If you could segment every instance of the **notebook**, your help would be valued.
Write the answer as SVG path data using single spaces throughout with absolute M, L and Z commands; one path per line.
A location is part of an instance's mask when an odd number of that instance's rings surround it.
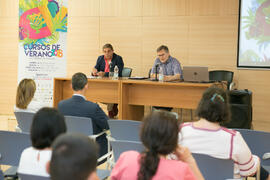
M 196 66 L 183 66 L 183 77 L 185 82 L 209 82 L 209 76 L 208 67 Z

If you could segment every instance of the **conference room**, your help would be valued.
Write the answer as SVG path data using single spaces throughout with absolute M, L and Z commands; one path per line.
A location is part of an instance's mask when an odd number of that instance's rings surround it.
M 29 135 L 34 114 L 42 107 L 58 108 L 59 101 L 70 99 L 74 93 L 72 86 L 72 78 L 74 74 L 80 72 L 87 76 L 87 88 L 83 95 L 87 101 L 91 102 L 105 114 L 108 124 L 98 130 L 106 140 L 113 149 L 115 141 L 119 140 L 114 137 L 110 121 L 130 121 L 135 124 L 131 129 L 135 130 L 138 136 L 135 142 L 139 143 L 139 149 L 125 149 L 140 151 L 144 150 L 139 134 L 143 119 L 148 115 L 154 113 L 156 109 L 162 109 L 176 115 L 177 123 L 196 123 L 200 118 L 198 114 L 198 107 L 205 91 L 210 87 L 215 86 L 226 91 L 228 98 L 228 108 L 230 112 L 230 122 L 221 125 L 225 128 L 239 130 L 251 153 L 259 157 L 261 167 L 269 170 L 270 163 L 265 153 L 270 152 L 270 144 L 265 142 L 270 132 L 269 116 L 270 96 L 269 70 L 270 62 L 268 35 L 268 16 L 269 0 L 110 0 L 0 0 L 0 80 L 1 84 L 0 93 L 0 130 L 4 132 L 15 132 L 22 131 Z M 33 99 L 39 103 L 34 106 L 36 110 L 29 117 L 31 121 L 19 122 L 16 100 L 20 82 L 25 78 L 34 80 L 35 86 L 35 94 Z M 180 72 L 173 66 L 173 72 L 181 77 L 166 82 L 166 76 L 174 76 L 169 66 L 161 61 L 167 52 L 169 61 L 179 62 Z M 117 161 L 106 157 L 106 162 L 96 168 L 111 173 Z M 82 128 L 86 125 L 78 126 L 72 131 L 76 132 L 93 131 L 86 135 L 97 134 L 96 126 L 92 117 L 93 128 Z M 19 166 L 20 154 L 14 164 L 6 164 L 0 160 L 1 169 L 4 173 L 10 166 Z M 76 124 L 66 117 L 67 133 L 73 126 L 67 123 Z M 204 166 L 197 162 L 202 175 L 206 178 Z M 114 67 L 110 68 L 110 63 L 115 57 L 118 58 Z M 110 158 L 114 152 L 109 148 L 105 148 Z M 65 112 L 59 108 L 60 112 L 66 116 L 76 116 Z M 99 65 L 99 61 L 103 58 L 104 71 Z M 120 129 L 126 129 L 128 126 L 115 125 Z M 113 75 L 114 71 L 117 66 L 118 77 Z M 216 95 L 213 99 L 218 101 L 223 99 Z M 169 49 L 157 49 L 163 45 Z M 161 68 L 164 76 L 158 76 Z M 233 174 L 229 174 L 227 179 L 233 178 Z M 27 145 L 31 146 L 30 137 Z M 20 152 L 28 146 L 24 145 Z M 99 137 L 95 136 L 97 143 Z M 93 69 L 98 69 L 96 74 Z M 110 53 L 114 53 L 110 59 Z M 112 48 L 105 45 L 110 44 Z M 25 131 L 23 125 L 27 126 Z M 84 122 L 89 123 L 89 119 Z

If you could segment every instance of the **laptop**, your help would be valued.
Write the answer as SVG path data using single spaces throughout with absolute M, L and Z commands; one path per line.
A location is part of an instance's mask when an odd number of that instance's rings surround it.
M 183 77 L 185 82 L 209 82 L 209 76 L 208 67 L 196 66 L 183 66 Z

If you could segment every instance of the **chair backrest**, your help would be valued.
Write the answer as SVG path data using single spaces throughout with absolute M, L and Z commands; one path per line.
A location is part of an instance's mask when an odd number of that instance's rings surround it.
M 210 180 L 221 180 L 233 178 L 234 174 L 234 164 L 233 160 L 227 159 L 220 159 L 212 157 L 207 155 L 201 154 L 196 154 L 194 153 L 192 154 L 197 163 L 198 166 L 201 172 L 205 179 Z
M 268 132 L 258 131 L 246 129 L 233 129 L 239 131 L 249 147 L 252 153 L 252 154 L 256 155 L 260 158 L 261 162 L 261 165 L 266 166 L 270 166 L 270 161 L 268 160 L 263 160 L 262 156 L 263 158 L 264 153 L 270 152 L 270 145 L 269 141 L 270 137 L 270 133 Z
M 128 151 L 132 150 L 140 152 L 144 151 L 144 147 L 141 142 L 129 141 L 125 141 L 115 140 L 110 142 L 113 150 L 113 152 L 115 163 L 118 160 L 121 154 L 122 153 L 126 151 Z
M 2 170 L 0 168 L 0 180 L 4 180 L 4 174 Z
M 18 173 L 18 175 L 20 179 L 21 180 L 50 180 L 50 177 L 41 176 L 26 174 Z
M 85 117 L 69 116 L 65 116 L 65 120 L 67 128 L 67 132 L 73 132 L 80 133 L 84 134 L 88 136 L 93 135 L 93 130 L 92 119 L 90 118 Z
M 232 83 L 233 79 L 234 72 L 230 71 L 222 70 L 215 70 L 213 71 L 209 71 L 209 80 L 220 81 L 226 81 L 228 82 L 227 87 L 228 85 L 228 90 L 231 83 Z
M 0 164 L 4 165 L 17 166 L 18 166 L 21 154 L 24 149 L 31 146 L 31 144 L 30 135 L 26 133 L 13 132 L 9 131 L 0 131 Z
M 124 67 L 122 71 L 122 77 L 131 77 L 132 69 L 133 68 Z
M 108 122 L 110 129 L 111 135 L 114 139 L 118 140 L 135 141 L 140 141 L 139 134 L 141 123 L 141 121 L 125 120 L 108 120 Z
M 29 133 L 30 131 L 31 125 L 33 120 L 33 116 L 36 114 L 32 112 L 14 112 L 15 116 L 17 120 L 18 126 L 21 130 L 23 132 Z

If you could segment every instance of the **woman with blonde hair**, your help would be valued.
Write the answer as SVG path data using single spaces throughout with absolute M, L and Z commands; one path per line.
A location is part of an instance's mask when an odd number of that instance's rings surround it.
M 21 111 L 32 112 L 36 112 L 41 108 L 41 104 L 35 100 L 34 101 L 34 96 L 36 89 L 36 85 L 34 80 L 32 79 L 25 79 L 21 80 L 18 87 L 17 88 L 16 102 L 15 111 Z

